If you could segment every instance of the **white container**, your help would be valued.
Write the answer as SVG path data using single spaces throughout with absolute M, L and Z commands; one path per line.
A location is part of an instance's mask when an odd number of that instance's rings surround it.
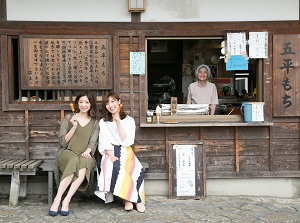
M 241 112 L 244 116 L 244 121 L 247 122 L 263 122 L 264 120 L 264 110 L 263 108 L 265 103 L 263 102 L 243 102 L 241 108 Z

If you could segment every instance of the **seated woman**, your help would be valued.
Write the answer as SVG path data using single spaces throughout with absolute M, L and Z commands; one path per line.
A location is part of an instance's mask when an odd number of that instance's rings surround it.
M 57 215 L 61 200 L 64 193 L 70 184 L 69 191 L 62 202 L 62 206 L 60 212 L 61 215 L 66 216 L 69 214 L 69 204 L 74 194 L 77 190 L 82 191 L 88 191 L 93 184 L 93 176 L 95 164 L 95 160 L 93 156 L 98 144 L 99 128 L 97 117 L 98 113 L 96 107 L 95 97 L 88 92 L 83 92 L 77 96 L 75 100 L 74 111 L 76 113 L 66 115 L 62 122 L 58 136 L 61 148 L 57 152 L 54 168 L 55 179 L 58 186 L 58 190 L 52 205 L 49 211 L 49 215 L 53 216 Z
M 111 92 L 103 99 L 103 117 L 100 121 L 99 145 L 98 150 L 102 156 L 101 165 L 101 171 L 98 177 L 98 182 L 95 194 L 107 203 L 112 202 L 114 195 L 124 200 L 125 204 L 125 210 L 129 211 L 133 209 L 133 203 L 136 203 L 136 209 L 140 212 L 145 212 L 144 172 L 143 167 L 135 155 L 131 147 L 134 142 L 136 125 L 134 119 L 126 114 L 123 109 L 119 96 L 115 92 Z

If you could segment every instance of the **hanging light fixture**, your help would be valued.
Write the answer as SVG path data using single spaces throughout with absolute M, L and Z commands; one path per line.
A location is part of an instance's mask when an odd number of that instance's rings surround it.
M 146 0 L 128 0 L 128 5 L 129 9 L 128 7 L 129 12 L 144 12 L 145 10 L 145 6 Z

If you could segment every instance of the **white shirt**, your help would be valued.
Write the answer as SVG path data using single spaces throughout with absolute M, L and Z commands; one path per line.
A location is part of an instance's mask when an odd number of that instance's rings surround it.
M 136 126 L 133 118 L 127 115 L 125 119 L 119 121 L 123 129 L 126 134 L 126 137 L 124 141 L 121 140 L 116 122 L 104 121 L 103 117 L 99 122 L 100 128 L 98 148 L 99 152 L 103 155 L 105 150 L 114 150 L 114 145 L 120 145 L 125 148 L 132 145 L 134 143 Z

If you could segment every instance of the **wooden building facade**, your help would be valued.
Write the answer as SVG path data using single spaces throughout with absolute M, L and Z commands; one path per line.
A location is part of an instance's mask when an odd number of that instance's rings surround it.
M 300 97 L 299 93 L 300 85 L 300 47 L 299 43 L 300 23 L 296 21 L 282 21 L 280 22 L 230 22 L 182 23 L 142 23 L 138 22 L 126 23 L 28 22 L 0 22 L 1 48 L 1 67 L 0 78 L 1 82 L 0 107 L 0 150 L 1 158 L 25 158 L 42 159 L 46 161 L 53 159 L 55 153 L 58 148 L 57 132 L 64 114 L 70 112 L 69 104 L 74 95 L 65 93 L 85 89 L 94 90 L 98 97 L 99 110 L 102 105 L 102 96 L 111 90 L 120 94 L 125 109 L 135 120 L 137 125 L 136 138 L 133 148 L 140 160 L 149 164 L 146 176 L 149 179 L 168 179 L 169 169 L 168 158 L 169 142 L 201 140 L 205 142 L 206 152 L 206 178 L 300 177 Z M 148 38 L 194 38 L 209 37 L 224 38 L 228 32 L 241 32 L 268 32 L 268 59 L 262 59 L 261 67 L 263 71 L 261 77 L 262 90 L 261 95 L 264 106 L 264 123 L 248 123 L 218 122 L 184 124 L 180 125 L 162 124 L 158 126 L 145 124 L 146 118 L 148 95 L 148 74 L 142 75 L 130 75 L 130 52 L 146 52 Z M 34 64 L 34 51 L 29 51 L 35 48 L 35 41 L 39 44 L 48 40 L 58 41 L 52 46 L 63 45 L 63 40 L 82 41 L 92 41 L 94 45 L 99 40 L 105 47 L 106 59 L 101 62 L 99 66 L 105 63 L 105 67 L 98 71 L 100 82 L 92 85 L 76 84 L 73 77 L 72 81 L 59 85 L 56 80 L 55 84 L 51 86 L 51 81 L 29 82 L 30 77 L 28 65 Z M 291 50 L 296 53 L 292 55 L 294 68 L 290 77 L 287 73 L 280 77 L 284 61 L 280 57 L 283 50 L 283 43 L 299 44 Z M 281 85 L 287 76 L 293 89 L 289 92 L 293 100 L 292 109 L 287 110 L 282 101 L 283 94 L 278 92 L 284 87 L 284 92 L 289 94 L 287 85 Z M 104 71 L 106 80 L 102 82 L 101 75 Z M 64 59 L 60 54 L 55 59 L 59 58 Z M 39 65 L 33 69 L 40 69 Z M 98 59 L 104 59 L 100 55 Z M 95 83 L 94 79 L 89 81 Z

